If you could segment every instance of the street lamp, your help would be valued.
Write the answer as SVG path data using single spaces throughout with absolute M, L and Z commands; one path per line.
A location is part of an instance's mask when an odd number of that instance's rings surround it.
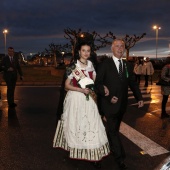
M 64 64 L 64 56 L 65 52 L 63 52 L 65 51 L 61 52 L 62 56 L 62 64 Z
M 154 25 L 153 28 L 156 32 L 156 58 L 157 60 L 157 55 L 158 41 L 158 30 L 162 28 L 156 25 Z
M 84 38 L 84 34 L 82 32 L 80 35 L 81 38 Z
M 6 56 L 6 35 L 8 32 L 8 30 L 6 29 L 3 30 L 4 38 L 4 44 L 5 52 L 4 50 Z

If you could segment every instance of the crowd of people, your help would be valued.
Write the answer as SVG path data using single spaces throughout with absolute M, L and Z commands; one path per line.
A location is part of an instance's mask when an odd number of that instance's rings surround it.
M 141 76 L 144 76 L 145 82 L 144 86 L 147 87 L 148 87 L 149 79 L 150 76 L 151 82 L 152 85 L 152 76 L 154 72 L 154 67 L 153 69 L 152 61 L 151 63 L 148 56 L 144 61 L 140 59 L 137 60 L 134 66 L 134 72 L 136 77 L 136 81 L 139 85 L 140 84 Z M 161 105 L 161 112 L 160 119 L 169 118 L 170 116 L 166 111 L 166 107 L 170 93 L 170 86 L 167 86 L 162 84 L 161 87 L 162 100 Z M 167 57 L 165 61 L 165 64 L 161 71 L 161 73 L 160 78 L 165 81 L 168 82 L 170 82 L 170 57 Z
M 141 59 L 137 59 L 137 60 L 134 67 L 134 72 L 136 76 L 136 80 L 138 83 L 139 84 L 140 84 L 141 76 L 144 76 L 145 82 L 144 86 L 147 87 L 148 87 L 148 82 L 150 77 L 151 81 L 151 85 L 152 83 L 152 76 L 154 72 L 154 68 L 151 61 L 150 60 L 148 56 L 145 60 Z

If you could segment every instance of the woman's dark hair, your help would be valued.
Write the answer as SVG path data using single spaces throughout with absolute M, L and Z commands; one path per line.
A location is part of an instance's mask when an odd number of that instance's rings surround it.
M 92 44 L 89 42 L 80 42 L 82 43 L 78 44 L 77 49 L 80 50 L 82 46 L 86 45 L 89 46 L 91 47 L 89 48 L 92 48 Z
M 14 48 L 12 47 L 8 47 L 8 49 L 14 50 Z
M 81 47 L 86 45 L 90 47 L 92 52 L 92 44 L 89 42 L 82 42 L 78 44 L 77 45 L 75 48 L 75 54 L 74 59 L 76 62 L 79 58 L 80 60 L 79 51 L 81 48 Z

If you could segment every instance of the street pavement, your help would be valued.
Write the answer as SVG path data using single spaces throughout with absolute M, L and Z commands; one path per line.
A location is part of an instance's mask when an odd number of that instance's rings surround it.
M 84 161 L 72 160 L 68 158 L 68 153 L 60 149 L 55 149 L 52 147 L 54 134 L 55 133 L 57 113 L 57 108 L 59 100 L 59 94 L 60 86 L 56 84 L 39 83 L 35 84 L 17 84 L 15 95 L 15 101 L 18 106 L 14 109 L 9 109 L 7 104 L 6 95 L 6 87 L 4 83 L 1 87 L 3 105 L 0 111 L 0 170 L 95 170 L 91 163 Z M 127 155 L 126 162 L 129 170 L 159 170 L 169 160 L 170 140 L 170 120 L 166 119 L 164 120 L 160 119 L 161 98 L 162 98 L 159 86 L 154 85 L 149 85 L 146 89 L 142 81 L 140 86 L 144 99 L 146 105 L 142 108 L 138 108 L 135 100 L 130 90 L 129 91 L 129 100 L 127 112 L 124 117 L 120 130 L 121 134 L 121 139 Z M 110 155 L 102 160 L 102 170 L 118 170 L 117 166 L 112 155 Z M 167 111 L 170 115 L 170 105 L 168 100 Z

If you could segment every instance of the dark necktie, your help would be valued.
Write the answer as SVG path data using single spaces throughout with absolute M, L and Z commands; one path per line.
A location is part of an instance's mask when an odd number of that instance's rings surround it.
M 117 60 L 119 61 L 119 77 L 122 78 L 123 70 L 121 60 Z
M 11 64 L 13 61 L 13 57 L 10 57 Z

